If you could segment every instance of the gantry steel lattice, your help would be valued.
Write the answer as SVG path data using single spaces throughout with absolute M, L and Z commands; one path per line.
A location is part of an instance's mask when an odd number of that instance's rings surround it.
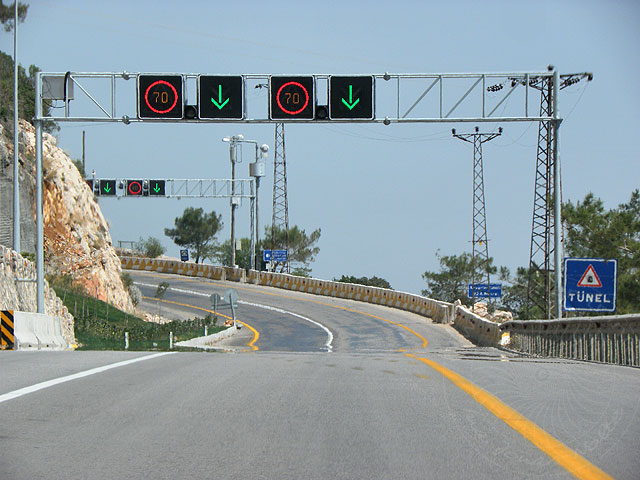
M 473 161 L 473 206 L 472 229 L 472 302 L 475 303 L 476 295 L 475 285 L 485 276 L 488 290 L 488 299 L 491 300 L 491 290 L 487 231 L 483 165 L 482 144 L 502 135 L 502 128 L 496 133 L 479 133 L 479 128 L 475 127 L 475 133 L 467 134 L 457 134 L 454 128 L 452 132 L 454 137 L 473 144 L 474 148 Z
M 386 125 L 394 123 L 450 123 L 471 122 L 492 123 L 515 122 L 540 122 L 539 162 L 536 179 L 536 201 L 531 258 L 533 264 L 540 266 L 539 272 L 547 272 L 541 277 L 549 283 L 550 253 L 555 253 L 554 267 L 560 267 L 559 248 L 550 249 L 552 197 L 560 198 L 559 173 L 550 175 L 549 171 L 560 171 L 557 159 L 557 133 L 561 121 L 557 108 L 558 90 L 586 78 L 592 80 L 592 73 L 560 74 L 551 65 L 546 71 L 503 73 L 459 73 L 373 74 L 375 96 L 375 114 L 373 119 L 334 120 L 317 118 L 296 121 L 300 123 L 378 123 Z M 44 123 L 51 120 L 61 123 L 69 122 L 170 123 L 230 123 L 228 119 L 154 119 L 138 118 L 136 103 L 120 100 L 137 97 L 137 80 L 142 73 L 120 72 L 37 72 L 35 84 L 36 176 L 36 224 L 37 312 L 44 312 L 44 271 L 42 195 L 42 135 Z M 280 123 L 280 128 L 276 127 L 276 155 L 274 167 L 274 209 L 273 224 L 288 228 L 288 209 L 286 197 L 286 165 L 284 157 L 284 125 Z M 264 93 L 246 101 L 243 119 L 232 122 L 252 124 L 280 122 L 270 118 L 266 106 L 271 92 L 266 88 Z M 529 114 L 530 89 L 543 90 L 543 107 L 539 116 Z M 192 89 L 200 73 L 173 74 L 182 76 L 186 98 L 198 98 L 198 92 Z M 555 271 L 556 317 L 561 318 L 561 272 Z M 243 74 L 243 81 L 268 85 L 270 74 Z M 313 74 L 314 83 L 326 85 L 331 74 Z M 63 103 L 45 114 L 43 107 L 45 101 Z M 559 200 L 556 200 L 554 218 L 560 218 Z M 559 231 L 554 229 L 554 243 L 559 246 Z M 539 250 L 543 260 L 537 260 Z M 551 289 L 546 289 L 549 299 Z
M 276 243 L 276 231 L 284 231 L 285 249 L 289 251 L 289 221 L 288 208 L 287 185 L 286 157 L 285 144 L 285 134 L 284 123 L 275 123 L 274 175 L 273 190 L 273 203 L 271 231 L 271 243 L 272 249 L 280 247 Z M 281 271 L 285 271 L 290 272 L 290 262 L 287 256 L 287 262 L 281 265 Z

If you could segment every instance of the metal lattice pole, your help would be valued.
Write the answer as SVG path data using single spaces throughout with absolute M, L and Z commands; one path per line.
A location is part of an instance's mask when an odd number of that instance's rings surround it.
M 456 134 L 455 129 L 452 130 L 453 136 L 466 142 L 473 143 L 474 147 L 473 172 L 473 209 L 472 232 L 472 286 L 472 304 L 475 303 L 476 295 L 475 286 L 485 273 L 489 299 L 490 302 L 491 295 L 487 230 L 486 225 L 486 216 L 482 148 L 482 144 L 491 140 L 501 135 L 503 129 L 499 127 L 499 132 L 487 134 L 483 133 L 479 133 L 479 128 L 476 126 L 475 133 L 469 134 Z
M 272 249 L 279 248 L 276 244 L 276 230 L 284 231 L 284 236 L 285 244 L 280 246 L 289 251 L 289 240 L 288 236 L 289 228 L 287 189 L 286 156 L 285 151 L 285 136 L 284 123 L 275 123 L 275 130 L 274 176 L 273 193 L 273 209 L 271 239 L 271 245 Z M 290 271 L 290 263 L 289 260 L 281 266 L 281 271 Z
M 552 261 L 554 249 L 551 237 L 554 221 L 552 205 L 554 178 L 554 165 L 555 159 L 553 154 L 554 132 L 552 121 L 541 121 L 539 125 L 536 170 L 530 256 L 528 276 L 526 318 L 542 314 L 546 319 L 551 318 L 552 306 L 552 285 L 551 272 L 555 270 Z M 545 77 L 540 80 L 539 86 L 541 93 L 540 116 L 553 117 L 553 78 Z

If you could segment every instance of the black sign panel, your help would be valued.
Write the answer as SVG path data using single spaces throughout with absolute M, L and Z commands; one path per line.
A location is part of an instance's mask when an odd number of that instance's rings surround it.
M 165 196 L 165 180 L 149 180 L 148 192 L 149 196 Z
M 329 119 L 357 119 L 374 120 L 374 76 L 331 76 L 329 79 Z
M 275 120 L 292 120 L 301 119 L 310 120 L 314 118 L 315 100 L 315 86 L 314 77 L 310 76 L 295 76 L 297 77 L 286 76 L 278 77 L 272 76 L 270 79 L 270 119 Z
M 199 78 L 199 118 L 204 119 L 236 119 L 240 120 L 244 118 L 244 80 L 242 76 L 209 76 L 201 75 Z
M 183 103 L 183 79 L 181 75 L 138 75 L 138 117 L 142 119 L 182 119 L 184 106 Z
M 103 179 L 99 181 L 99 196 L 116 196 L 116 180 L 107 180 Z
M 126 179 L 125 182 L 125 196 L 142 196 L 146 195 L 148 191 L 146 193 L 143 187 L 145 180 L 140 180 Z

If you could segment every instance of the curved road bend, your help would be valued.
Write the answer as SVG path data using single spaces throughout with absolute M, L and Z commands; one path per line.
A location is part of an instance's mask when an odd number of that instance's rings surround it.
M 237 288 L 241 301 L 278 308 L 306 318 L 241 303 L 237 317 L 259 332 L 255 351 L 233 354 L 209 353 L 180 353 L 151 357 L 145 352 L 0 352 L 0 404 L 5 412 L 0 430 L 0 477 L 10 479 L 53 478 L 101 478 L 352 479 L 526 479 L 603 478 L 637 479 L 640 466 L 640 369 L 572 362 L 523 358 L 496 350 L 472 347 L 449 326 L 436 325 L 418 316 L 383 307 L 268 288 L 131 271 L 136 282 L 155 285 L 166 279 L 171 286 L 164 299 L 192 307 L 163 302 L 162 309 L 191 319 L 199 308 L 210 309 L 209 294 Z M 143 359 L 101 372 L 92 369 L 118 362 Z M 248 343 L 253 335 L 244 327 L 238 341 Z M 332 333 L 331 354 L 326 351 L 327 329 Z

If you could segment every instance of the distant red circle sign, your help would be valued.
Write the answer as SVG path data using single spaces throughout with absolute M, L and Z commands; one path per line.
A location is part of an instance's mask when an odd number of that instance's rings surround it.
M 289 81 L 291 82 L 284 83 L 278 90 L 276 97 L 277 104 L 280 109 L 284 112 L 291 115 L 296 115 L 300 113 L 308 106 L 309 100 L 309 94 L 307 90 L 301 83 L 293 81 Z M 286 108 L 282 105 L 280 96 L 284 88 L 291 85 L 298 87 L 303 91 L 305 96 L 305 100 L 303 106 L 297 110 L 290 110 Z
M 129 181 L 128 184 L 128 190 L 131 195 L 138 195 L 140 194 L 142 190 L 142 186 L 140 182 L 136 181 Z
M 164 80 L 158 80 L 149 85 L 145 92 L 145 102 L 148 107 L 154 112 L 158 114 L 164 114 L 169 112 L 176 106 L 178 98 L 178 93 L 175 87 L 170 83 Z M 163 110 L 153 107 L 149 99 L 149 94 L 152 88 L 157 85 L 164 85 L 168 86 L 171 90 L 173 94 L 173 102 L 170 107 Z M 165 104 L 169 102 L 168 93 L 166 92 L 156 92 L 158 97 L 154 104 L 161 103 L 165 103 Z M 166 102 L 164 97 L 163 96 L 166 95 Z

